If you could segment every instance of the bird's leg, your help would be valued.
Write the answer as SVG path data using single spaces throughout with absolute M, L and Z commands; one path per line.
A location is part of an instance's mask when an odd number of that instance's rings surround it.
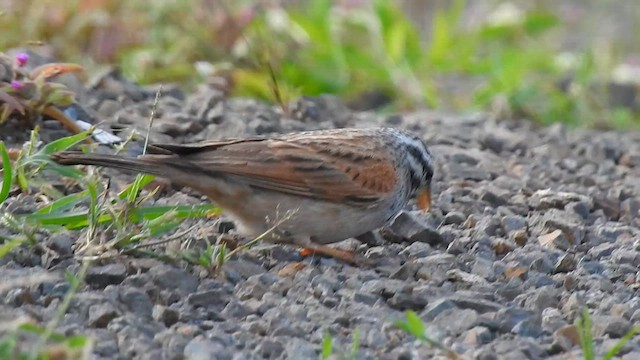
M 302 239 L 297 238 L 292 241 L 293 244 L 301 247 L 300 254 L 301 256 L 306 257 L 311 256 L 316 254 L 331 257 L 352 265 L 364 265 L 367 263 L 366 259 L 359 256 L 352 251 L 332 247 L 327 245 L 317 244 L 308 238 Z
M 315 254 L 323 255 L 335 258 L 342 261 L 352 265 L 356 265 L 359 263 L 357 259 L 355 254 L 351 251 L 339 249 L 325 245 L 305 244 L 303 249 L 301 249 L 300 254 L 303 256 L 309 256 Z

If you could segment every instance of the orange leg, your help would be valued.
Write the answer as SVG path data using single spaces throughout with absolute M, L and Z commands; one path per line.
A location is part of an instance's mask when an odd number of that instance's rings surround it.
M 351 251 L 339 249 L 325 245 L 308 244 L 300 251 L 300 255 L 306 257 L 315 254 L 323 255 L 337 259 L 349 264 L 354 265 L 362 265 L 364 259 L 362 259 L 357 256 Z

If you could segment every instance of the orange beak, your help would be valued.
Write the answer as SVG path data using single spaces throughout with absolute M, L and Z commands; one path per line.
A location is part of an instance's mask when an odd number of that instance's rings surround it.
M 428 188 L 423 188 L 421 189 L 420 189 L 416 198 L 417 205 L 420 209 L 424 211 L 428 211 L 430 208 L 431 198 L 430 189 Z

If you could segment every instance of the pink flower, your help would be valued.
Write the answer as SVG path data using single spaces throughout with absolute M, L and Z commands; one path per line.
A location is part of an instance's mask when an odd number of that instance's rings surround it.
M 22 82 L 17 80 L 13 80 L 10 85 L 13 89 L 17 90 L 21 90 L 23 86 L 23 84 Z
M 21 67 L 25 65 L 29 59 L 29 55 L 26 53 L 19 53 L 16 57 L 17 64 Z

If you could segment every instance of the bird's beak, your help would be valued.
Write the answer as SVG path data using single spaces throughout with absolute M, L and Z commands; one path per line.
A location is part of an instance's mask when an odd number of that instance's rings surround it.
M 419 208 L 424 211 L 428 211 L 430 208 L 431 198 L 430 189 L 427 187 L 420 189 L 416 198 L 418 208 Z

